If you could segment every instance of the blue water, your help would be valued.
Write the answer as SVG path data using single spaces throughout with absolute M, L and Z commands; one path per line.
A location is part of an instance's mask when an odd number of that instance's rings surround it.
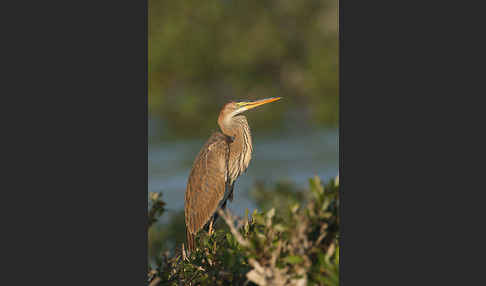
M 337 176 L 339 167 L 338 129 L 321 129 L 313 132 L 275 132 L 271 135 L 257 133 L 253 133 L 253 143 L 254 147 L 251 161 L 247 172 L 240 176 L 235 186 L 234 200 L 229 206 L 232 212 L 241 217 L 247 207 L 251 213 L 255 206 L 248 194 L 250 190 L 256 181 L 263 181 L 269 186 L 282 179 L 293 182 L 302 187 L 307 187 L 308 179 L 316 174 L 324 180 Z M 156 192 L 162 191 L 164 200 L 169 210 L 176 211 L 184 208 L 184 194 L 188 177 L 193 161 L 207 138 L 201 139 L 164 142 L 149 139 L 149 192 Z M 156 136 L 149 128 L 149 135 Z M 151 128 L 161 128 L 152 126 Z
M 256 181 L 262 181 L 269 186 L 278 181 L 285 180 L 295 183 L 300 187 L 307 187 L 309 178 L 318 175 L 324 180 L 337 176 L 339 168 L 339 148 L 338 129 L 318 129 L 302 128 L 297 125 L 295 120 L 288 120 L 285 126 L 290 127 L 284 131 L 264 132 L 252 131 L 253 150 L 252 159 L 246 173 L 242 174 L 236 182 L 233 202 L 228 206 L 234 214 L 243 216 L 247 207 L 251 213 L 255 207 L 248 193 Z M 194 159 L 210 134 L 205 138 L 191 140 L 165 141 L 159 140 L 167 130 L 161 120 L 149 120 L 149 185 L 149 192 L 163 192 L 163 198 L 169 211 L 177 211 L 184 208 L 184 195 L 187 181 Z

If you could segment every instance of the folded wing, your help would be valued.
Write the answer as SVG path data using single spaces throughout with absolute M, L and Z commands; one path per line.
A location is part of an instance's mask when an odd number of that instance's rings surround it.
M 197 232 L 209 221 L 211 217 L 216 211 L 218 206 L 224 197 L 228 173 L 227 170 L 229 155 L 229 138 L 220 132 L 214 132 L 200 151 L 194 162 L 188 181 L 185 197 L 185 214 L 186 230 L 188 249 L 190 252 L 194 247 L 194 238 Z

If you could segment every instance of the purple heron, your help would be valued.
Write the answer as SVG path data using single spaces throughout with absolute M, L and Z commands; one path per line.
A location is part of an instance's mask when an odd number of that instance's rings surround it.
M 195 235 L 207 224 L 212 225 L 216 218 L 218 208 L 225 209 L 228 198 L 232 202 L 234 184 L 239 175 L 245 171 L 249 164 L 253 147 L 250 130 L 246 117 L 240 113 L 261 105 L 282 99 L 280 96 L 256 101 L 229 102 L 221 109 L 218 119 L 218 124 L 222 132 L 214 132 L 202 148 L 194 161 L 188 180 L 185 196 L 185 216 L 187 249 L 190 253 L 195 247 Z

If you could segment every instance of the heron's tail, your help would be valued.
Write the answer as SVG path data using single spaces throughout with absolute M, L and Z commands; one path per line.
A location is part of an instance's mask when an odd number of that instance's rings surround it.
M 187 249 L 189 253 L 193 251 L 195 248 L 195 235 L 190 233 L 186 227 L 186 235 L 187 245 Z

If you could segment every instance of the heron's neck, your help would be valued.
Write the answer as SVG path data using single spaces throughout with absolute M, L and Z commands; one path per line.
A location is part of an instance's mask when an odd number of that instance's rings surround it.
M 249 126 L 246 117 L 243 115 L 239 115 L 232 117 L 223 121 L 218 122 L 223 133 L 228 136 L 231 136 L 237 145 L 247 144 L 251 144 L 251 135 Z
M 218 122 L 219 125 L 223 133 L 228 136 L 235 137 L 235 139 L 242 136 L 244 131 L 247 129 L 248 125 L 247 121 L 245 116 L 241 115 L 238 115 L 230 118 L 226 118 Z
M 245 116 L 241 115 L 237 115 L 231 119 L 231 126 L 220 126 L 225 135 L 232 136 L 234 141 L 230 145 L 229 172 L 230 179 L 230 183 L 234 182 L 241 173 L 246 170 L 248 166 L 251 159 L 252 149 L 252 142 L 250 129 Z

